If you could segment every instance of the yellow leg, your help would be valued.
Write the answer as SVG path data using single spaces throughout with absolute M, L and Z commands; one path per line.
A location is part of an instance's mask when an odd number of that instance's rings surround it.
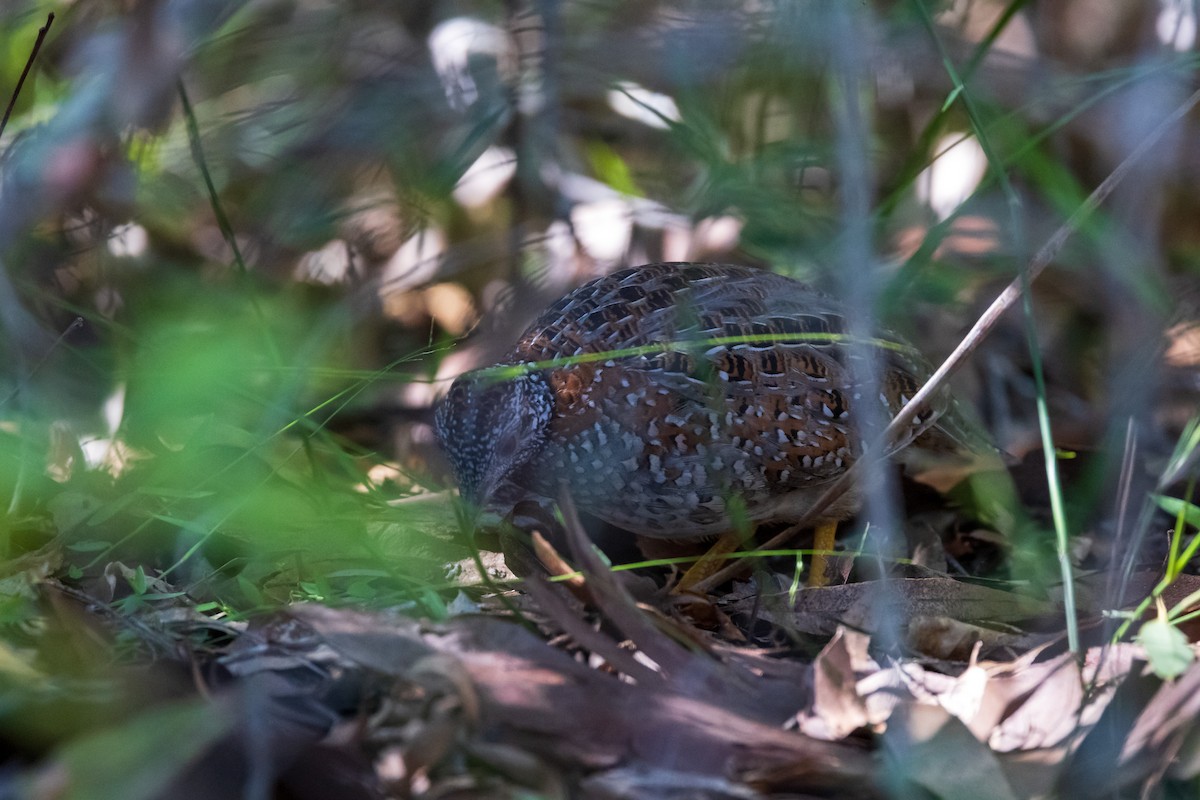
M 814 537 L 813 548 L 815 552 L 812 558 L 807 585 L 811 587 L 823 587 L 829 583 L 827 575 L 828 557 L 823 551 L 832 551 L 835 545 L 837 522 L 833 520 L 820 522 L 814 529 Z
M 686 592 L 697 583 L 712 575 L 728 561 L 722 556 L 735 551 L 741 547 L 743 540 L 741 535 L 735 532 L 728 532 L 721 535 L 708 551 L 684 573 L 679 582 L 673 590 L 676 594 Z

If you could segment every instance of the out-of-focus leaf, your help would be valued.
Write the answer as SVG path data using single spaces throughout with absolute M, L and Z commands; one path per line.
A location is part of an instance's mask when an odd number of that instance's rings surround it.
M 32 651 L 21 651 L 6 642 L 0 640 L 0 681 L 6 684 L 16 683 L 25 685 L 43 680 L 43 674 L 30 663 L 35 659 Z
M 587 154 L 593 170 L 598 178 L 612 188 L 624 194 L 639 196 L 643 194 L 637 186 L 626 162 L 614 149 L 602 142 L 592 142 L 587 149 Z
M 137 800 L 161 797 L 173 778 L 189 767 L 197 757 L 231 728 L 235 718 L 218 707 L 206 702 L 190 702 L 177 704 L 145 713 L 126 723 L 67 744 L 51 762 L 50 771 L 64 770 L 65 775 L 55 775 L 55 779 L 63 782 L 60 793 L 54 795 L 64 800 Z

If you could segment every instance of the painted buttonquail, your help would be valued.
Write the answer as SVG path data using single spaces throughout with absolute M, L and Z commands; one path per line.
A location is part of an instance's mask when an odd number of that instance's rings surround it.
M 851 376 L 844 310 L 832 299 L 787 277 L 739 266 L 691 263 L 659 263 L 623 270 L 587 283 L 554 303 L 529 327 L 501 365 L 460 376 L 436 410 L 436 434 L 451 460 L 463 497 L 478 509 L 499 498 L 556 497 L 564 481 L 581 510 L 641 536 L 678 540 L 708 537 L 732 530 L 735 517 L 754 521 L 793 521 L 803 516 L 828 483 L 847 470 L 864 448 L 852 416 L 862 403 L 881 402 L 892 415 L 917 391 L 920 369 L 894 337 L 878 342 L 883 351 L 882 391 L 865 398 Z M 831 521 L 853 514 L 859 502 L 852 491 L 822 515 Z M 932 427 L 916 441 L 918 447 L 942 448 L 944 435 Z

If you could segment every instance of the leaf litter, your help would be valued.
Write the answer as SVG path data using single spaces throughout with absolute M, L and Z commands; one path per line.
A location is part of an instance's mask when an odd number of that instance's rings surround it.
M 56 579 L 62 553 L 48 548 L 5 581 L 19 581 L 81 665 L 106 661 L 100 654 L 115 644 L 133 653 L 119 673 L 105 715 L 21 774 L 22 797 L 232 797 L 255 785 L 260 797 L 762 798 L 899 796 L 1037 798 L 1101 792 L 1114 797 L 1152 796 L 1164 779 L 1191 780 L 1200 770 L 1194 722 L 1200 711 L 1193 624 L 1173 620 L 1190 610 L 1200 579 L 1185 572 L 1159 594 L 1158 607 L 1176 609 L 1170 626 L 1150 609 L 1133 641 L 1112 641 L 1115 612 L 1105 605 L 1106 587 L 1124 586 L 1122 609 L 1133 609 L 1161 580 L 1157 570 L 1082 574 L 1078 588 L 1084 649 L 1078 662 L 1066 648 L 1060 604 L 1051 590 L 947 574 L 929 566 L 898 565 L 887 575 L 847 571 L 848 582 L 819 588 L 797 588 L 787 570 L 762 567 L 709 596 L 675 595 L 649 572 L 612 570 L 567 507 L 556 537 L 533 537 L 533 558 L 550 572 L 514 582 L 494 557 L 479 563 L 503 584 L 481 589 L 476 561 L 456 570 L 463 587 L 442 605 L 442 618 L 424 619 L 411 608 L 368 611 L 305 602 L 243 621 L 198 606 L 172 576 L 113 560 L 79 582 Z M 0 651 L 0 677 L 44 693 L 54 683 L 34 649 Z M 171 756 L 147 773 L 135 766 L 156 745 Z M 128 740 L 131 758 L 104 763 L 103 751 Z M 1152 662 L 1155 648 L 1170 648 L 1173 675 Z M 80 665 L 80 679 L 96 677 Z
M 1163 680 L 1148 665 L 1142 640 L 1103 642 L 1098 615 L 1083 622 L 1090 643 L 1078 664 L 1051 623 L 1059 611 L 1052 602 L 944 577 L 898 578 L 800 590 L 790 603 L 758 578 L 736 582 L 729 594 L 693 601 L 654 595 L 651 581 L 608 569 L 579 530 L 567 531 L 572 558 L 584 580 L 573 585 L 528 577 L 506 607 L 492 594 L 439 623 L 397 613 L 301 604 L 247 624 L 220 623 L 190 608 L 186 597 L 162 578 L 110 563 L 89 594 L 46 579 L 39 586 L 66 625 L 111 637 L 114 630 L 142 642 L 155 671 L 175 674 L 174 688 L 151 707 L 162 718 L 165 741 L 187 726 L 205 732 L 174 766 L 135 780 L 136 771 L 109 769 L 103 775 L 132 796 L 210 796 L 214 785 L 230 793 L 251 780 L 296 797 L 874 798 L 919 790 L 934 796 L 1008 799 L 1077 795 L 1080 785 L 1103 785 L 1113 796 L 1138 795 L 1167 775 L 1185 780 L 1200 771 L 1193 724 L 1200 710 L 1200 666 L 1186 663 L 1176 679 Z M 83 774 L 97 774 L 97 748 L 126 735 L 139 742 L 156 716 L 100 729 L 59 750 L 33 772 L 31 796 L 85 796 Z M 877 627 L 881 597 L 908 622 L 897 638 Z M 148 600 L 122 611 L 97 614 L 139 587 Z M 776 634 L 764 645 L 755 632 L 766 626 Z M 1194 579 L 1172 590 L 1185 597 Z

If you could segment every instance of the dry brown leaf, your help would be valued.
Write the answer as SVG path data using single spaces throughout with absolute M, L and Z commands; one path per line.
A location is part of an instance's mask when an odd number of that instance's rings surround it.
M 797 716 L 797 727 L 801 732 L 819 739 L 838 740 L 869 724 L 869 719 L 866 706 L 857 689 L 858 679 L 855 660 L 861 662 L 866 656 L 867 636 L 840 628 L 837 633 L 816 658 L 813 663 L 813 701 L 811 709 L 807 709 Z M 861 652 L 857 660 L 852 650 Z M 870 666 L 877 668 L 871 660 Z
M 1200 715 L 1200 664 L 1194 663 L 1192 667 L 1181 677 L 1160 687 L 1138 717 L 1124 743 L 1120 760 L 1123 767 L 1141 763 L 1164 764 L 1173 758 L 1186 734 L 1195 730 L 1197 720 Z
M 977 718 L 987 692 L 989 677 L 986 670 L 972 663 L 956 680 L 949 690 L 942 693 L 937 697 L 939 705 L 971 729 L 971 723 Z M 975 731 L 971 730 L 973 736 Z
M 988 740 L 992 748 L 1000 752 L 1045 748 L 1060 744 L 1078 729 L 1077 715 L 1084 698 L 1083 678 L 1078 667 L 1068 654 L 1045 664 L 1033 665 L 1028 669 L 1042 676 L 1037 686 L 1018 708 L 994 728 Z
M 1163 357 L 1168 366 L 1183 368 L 1192 368 L 1200 366 L 1200 323 L 1193 321 L 1177 324 L 1165 332 L 1165 336 L 1168 341 L 1168 345 Z
M 1090 648 L 1085 655 L 1083 669 L 1079 667 L 1068 652 L 1041 663 L 1026 663 L 1023 668 L 1004 667 L 1013 683 L 997 678 L 993 680 L 995 696 L 1009 707 L 990 734 L 989 743 L 998 752 L 1052 748 L 1068 742 L 1078 731 L 1088 729 L 1098 721 L 1119 685 L 1128 675 L 1142 649 L 1134 644 L 1123 643 L 1114 646 Z M 1035 683 L 1033 690 L 1019 700 L 1020 706 L 1011 709 L 1015 697 L 1031 683 Z M 992 703 L 993 712 L 1001 702 Z
M 1088 734 L 1066 766 L 1063 785 L 1087 794 L 1117 794 L 1127 787 L 1152 788 L 1175 765 L 1185 778 L 1194 762 L 1195 721 L 1200 713 L 1200 665 L 1195 664 L 1179 678 L 1171 682 L 1163 682 L 1145 668 L 1144 655 L 1136 645 L 1119 645 L 1114 656 L 1104 661 L 1113 663 L 1114 683 L 1123 678 L 1112 694 L 1111 713 L 1106 713 Z

